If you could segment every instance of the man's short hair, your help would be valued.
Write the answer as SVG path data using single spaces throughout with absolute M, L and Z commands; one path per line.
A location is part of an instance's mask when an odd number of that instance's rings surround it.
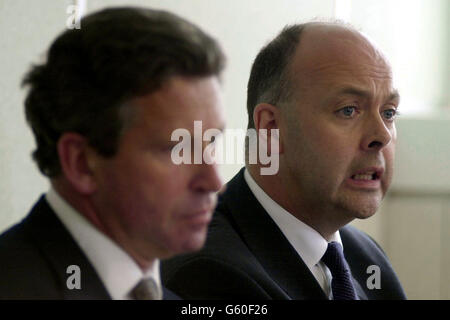
M 169 12 L 140 8 L 123 7 L 105 9 L 87 16 L 81 20 L 81 29 L 66 30 L 53 43 L 49 49 L 46 62 L 32 67 L 25 77 L 22 84 L 30 87 L 25 103 L 26 118 L 33 131 L 37 146 L 33 156 L 43 174 L 49 177 L 58 176 L 61 172 L 57 150 L 57 143 L 63 132 L 76 132 L 86 137 L 90 145 L 100 154 L 106 157 L 112 156 L 116 153 L 119 140 L 124 124 L 120 111 L 129 99 L 156 91 L 172 76 L 219 76 L 224 67 L 225 61 L 224 54 L 216 41 L 193 24 Z
M 256 57 L 252 66 L 247 88 L 248 128 L 255 128 L 253 117 L 254 108 L 260 103 L 268 103 L 276 106 L 278 103 L 288 101 L 293 89 L 289 67 L 295 52 L 299 44 L 301 34 L 305 28 L 309 23 L 287 26 L 281 31 L 279 35 L 262 48 Z
M 325 24 L 334 25 L 346 28 L 352 31 L 359 32 L 351 24 L 337 19 L 317 19 L 304 23 L 286 26 L 275 38 L 262 48 L 254 60 L 251 70 L 247 88 L 247 98 L 248 128 L 255 128 L 253 117 L 253 113 L 256 106 L 260 103 L 268 103 L 276 106 L 291 101 L 298 86 L 295 82 L 302 79 L 293 74 L 291 66 L 295 52 L 300 44 L 302 32 L 309 26 L 317 24 Z

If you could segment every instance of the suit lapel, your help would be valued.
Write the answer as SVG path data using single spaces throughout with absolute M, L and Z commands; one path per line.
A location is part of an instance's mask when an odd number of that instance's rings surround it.
M 164 286 L 162 287 L 163 293 L 163 300 L 181 300 L 181 298 L 177 295 L 165 287 Z
M 357 297 L 358 295 L 359 300 L 368 300 L 368 298 L 366 294 L 358 281 L 352 276 L 352 280 L 356 291 Z
M 243 174 L 244 168 L 228 183 L 227 191 L 223 196 L 223 200 L 231 212 L 231 219 L 235 221 L 238 231 L 245 242 L 255 256 L 270 276 L 287 294 L 292 299 L 327 299 L 323 291 L 318 283 L 301 258 L 254 196 L 246 183 Z
M 111 299 L 95 271 L 82 251 L 62 224 L 48 204 L 43 195 L 31 212 L 25 223 L 25 227 L 27 232 L 37 246 L 53 270 L 55 277 L 56 285 L 60 290 L 63 299 Z M 67 268 L 72 265 L 77 265 L 80 269 L 81 289 L 68 289 L 67 284 L 67 279 L 74 273 L 67 273 Z

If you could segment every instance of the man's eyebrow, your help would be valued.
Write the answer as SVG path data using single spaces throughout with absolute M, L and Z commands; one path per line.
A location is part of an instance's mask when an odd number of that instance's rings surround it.
M 340 95 L 353 95 L 363 97 L 369 97 L 371 96 L 370 92 L 365 90 L 354 87 L 345 87 L 338 90 L 337 94 Z
M 389 96 L 387 100 L 389 101 L 396 100 L 400 100 L 400 95 L 397 89 L 394 89 Z
M 343 87 L 345 88 L 341 88 L 338 92 L 338 95 L 353 95 L 366 98 L 370 97 L 372 95 L 371 92 L 366 90 L 354 87 Z M 401 98 L 397 89 L 394 89 L 389 95 L 386 100 L 387 101 L 398 100 Z

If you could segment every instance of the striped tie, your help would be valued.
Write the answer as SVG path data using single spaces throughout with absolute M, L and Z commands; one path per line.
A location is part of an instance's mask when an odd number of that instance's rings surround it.
M 160 298 L 158 292 L 158 288 L 156 283 L 152 278 L 148 278 L 146 279 L 142 279 L 136 286 L 132 291 L 132 296 L 137 300 L 159 300 Z
M 331 282 L 333 298 L 335 300 L 358 300 L 351 278 L 350 269 L 345 259 L 342 246 L 336 242 L 332 242 L 328 244 L 328 247 L 322 259 L 322 260 L 329 269 L 332 275 L 332 282 Z

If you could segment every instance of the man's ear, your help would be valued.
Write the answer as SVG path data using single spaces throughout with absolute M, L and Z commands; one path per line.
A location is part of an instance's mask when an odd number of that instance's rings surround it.
M 281 117 L 279 108 L 273 105 L 265 103 L 259 103 L 255 108 L 253 114 L 253 118 L 256 131 L 260 137 L 260 129 L 267 129 L 267 141 L 271 141 L 273 139 L 277 139 L 279 148 L 276 152 L 282 154 L 284 149 L 280 133 L 280 123 Z M 269 152 L 271 152 L 271 143 L 268 143 L 267 146 Z M 276 129 L 279 129 L 275 131 L 271 131 Z
M 93 150 L 89 146 L 87 138 L 77 133 L 70 132 L 66 132 L 58 139 L 57 148 L 61 169 L 63 174 L 70 184 L 80 193 L 85 195 L 93 193 L 97 189 L 97 184 L 94 178 L 93 169 L 91 158 Z

